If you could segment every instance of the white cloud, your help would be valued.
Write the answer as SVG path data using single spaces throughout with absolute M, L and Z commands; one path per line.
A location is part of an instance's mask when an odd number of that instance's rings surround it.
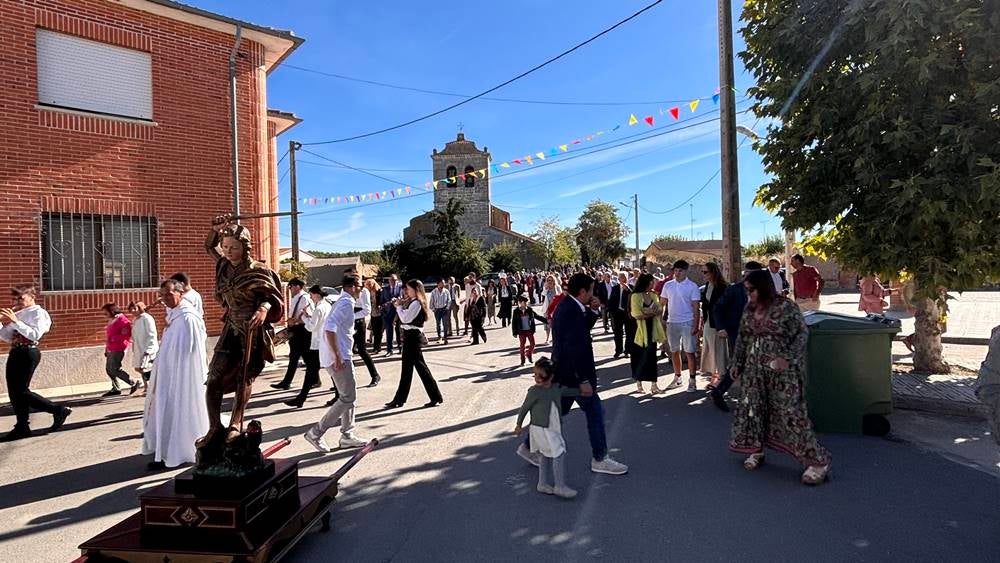
M 720 151 L 712 151 L 672 161 L 638 172 L 605 180 L 583 185 L 569 191 L 561 193 L 559 197 L 569 197 L 596 190 L 624 183 L 655 174 L 712 156 L 720 154 Z
M 348 220 L 347 225 L 335 231 L 323 233 L 317 237 L 317 242 L 326 242 L 335 241 L 352 233 L 362 230 L 367 226 L 367 222 L 365 221 L 363 212 L 357 211 L 352 214 Z
M 709 221 L 691 224 L 683 225 L 661 229 L 657 229 L 658 231 L 673 232 L 689 231 L 691 228 L 698 229 L 718 225 L 721 223 L 718 219 L 714 221 Z

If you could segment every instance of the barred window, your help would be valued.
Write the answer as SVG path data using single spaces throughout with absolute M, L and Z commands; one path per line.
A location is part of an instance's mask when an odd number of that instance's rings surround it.
M 157 227 L 155 218 L 134 216 L 90 215 L 63 213 L 42 213 L 42 240 L 43 288 L 50 291 L 115 289 L 156 287 L 158 283 L 157 252 Z

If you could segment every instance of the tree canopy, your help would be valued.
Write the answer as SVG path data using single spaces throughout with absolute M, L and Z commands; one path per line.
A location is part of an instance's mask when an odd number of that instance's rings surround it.
M 745 254 L 750 257 L 757 258 L 768 258 L 774 256 L 779 255 L 784 253 L 784 238 L 777 235 L 769 235 L 757 242 L 748 245 L 745 250 Z
M 592 200 L 580 215 L 577 226 L 576 241 L 580 251 L 582 262 L 590 264 L 614 263 L 626 253 L 626 247 L 623 241 L 630 231 L 625 225 L 615 206 L 609 203 L 599 200 Z
M 541 258 L 549 265 L 565 265 L 577 263 L 580 259 L 580 253 L 576 241 L 576 228 L 562 226 L 557 215 L 547 217 L 544 217 L 535 222 L 535 229 L 530 236 L 540 243 L 535 247 L 541 254 Z
M 522 266 L 522 261 L 520 255 L 520 250 L 516 244 L 512 242 L 505 242 L 491 247 L 485 257 L 490 271 L 495 272 L 512 272 L 521 270 Z

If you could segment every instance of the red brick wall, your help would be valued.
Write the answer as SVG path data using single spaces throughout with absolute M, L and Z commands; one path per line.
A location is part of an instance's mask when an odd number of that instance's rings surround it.
M 214 265 L 201 246 L 212 216 L 232 208 L 228 80 L 228 58 L 233 36 L 115 5 L 103 0 L 0 0 L 0 33 L 4 52 L 0 65 L 0 175 L 0 290 L 18 283 L 41 281 L 40 220 L 43 211 L 73 211 L 83 213 L 132 213 L 154 216 L 158 221 L 159 271 L 162 278 L 182 269 L 191 275 L 194 287 L 204 295 L 210 334 L 218 331 L 220 310 L 210 295 Z M 38 109 L 35 31 L 39 27 L 152 53 L 154 124 Z M 238 106 L 240 138 L 241 211 L 246 212 L 273 211 L 264 207 L 274 196 L 259 192 L 272 189 L 267 138 L 262 45 L 243 39 L 238 67 Z M 53 330 L 45 340 L 48 349 L 102 344 L 105 321 L 98 307 L 109 301 L 125 304 L 134 299 L 154 300 L 154 289 L 120 291 L 49 292 L 40 300 L 53 316 Z M 256 253 L 267 259 L 278 255 L 275 235 L 267 241 L 276 248 L 258 248 Z M 260 229 L 255 220 L 246 224 L 257 233 Z

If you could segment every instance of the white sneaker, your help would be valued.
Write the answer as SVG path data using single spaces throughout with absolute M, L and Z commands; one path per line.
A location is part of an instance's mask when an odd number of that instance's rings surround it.
M 679 376 L 674 376 L 673 380 L 667 385 L 666 389 L 668 390 L 676 388 L 680 386 L 681 386 L 681 380 Z
M 304 434 L 304 439 L 312 445 L 317 450 L 323 453 L 329 453 L 331 449 L 322 436 L 320 437 L 316 437 L 313 435 L 311 429 Z
M 535 467 L 540 467 L 540 454 L 530 452 L 523 442 L 518 446 L 516 451 L 517 455 Z
M 562 486 L 564 487 L 555 487 L 553 490 L 553 494 L 559 497 L 566 499 L 571 499 L 577 496 L 577 491 L 572 489 L 568 487 Z
M 365 440 L 357 437 L 352 434 L 342 434 L 339 443 L 339 448 L 353 448 L 362 447 L 369 443 Z
M 592 472 L 613 475 L 621 475 L 627 473 L 628 467 L 608 456 L 603 460 L 599 461 L 591 459 L 591 468 Z
M 687 390 L 688 393 L 693 393 L 698 391 L 696 378 L 693 376 L 689 378 L 689 382 Z
M 555 494 L 555 490 L 551 485 L 546 485 L 538 484 L 536 488 L 538 492 L 544 494 L 551 495 Z

